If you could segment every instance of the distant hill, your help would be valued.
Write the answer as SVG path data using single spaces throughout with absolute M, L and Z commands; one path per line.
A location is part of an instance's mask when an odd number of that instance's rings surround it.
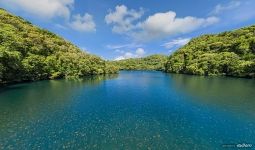
M 12 15 L 3 9 L 0 9 L 0 84 L 6 83 L 28 81 L 32 81 L 46 79 L 79 77 L 89 75 L 111 73 L 117 72 L 117 69 L 113 66 L 109 66 L 106 62 L 99 57 L 82 52 L 78 47 L 58 36 L 48 31 L 35 26 L 20 17 Z
M 167 56 L 161 55 L 152 55 L 147 57 L 141 58 L 134 58 L 128 59 L 117 61 L 112 62 L 115 66 L 119 67 L 120 70 L 162 70 L 162 71 L 164 70 L 164 66 L 167 60 Z
M 250 78 L 255 77 L 255 25 L 243 28 L 236 30 L 213 35 L 204 35 L 197 38 L 192 39 L 188 44 L 178 50 L 173 54 L 169 58 L 166 65 L 166 72 L 179 73 L 201 75 L 222 75 L 238 77 L 246 77 Z

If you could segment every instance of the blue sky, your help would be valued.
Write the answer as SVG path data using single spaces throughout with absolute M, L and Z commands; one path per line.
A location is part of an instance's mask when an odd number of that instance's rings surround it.
M 95 54 L 109 60 L 117 60 L 134 57 L 142 57 L 153 54 L 166 54 L 168 55 L 188 42 L 191 38 L 196 37 L 202 34 L 216 33 L 241 27 L 251 25 L 255 23 L 255 12 L 253 7 L 255 6 L 255 0 L 191 0 L 162 0 L 158 1 L 152 0 L 139 0 L 135 1 L 127 0 L 52 0 L 0 0 L 0 6 L 16 15 L 23 17 L 36 25 L 49 30 L 61 36 L 70 41 L 82 49 L 90 53 Z

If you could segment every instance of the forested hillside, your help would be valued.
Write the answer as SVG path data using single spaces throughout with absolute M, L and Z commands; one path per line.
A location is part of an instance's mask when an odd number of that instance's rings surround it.
M 250 78 L 255 77 L 255 26 L 250 26 L 233 31 L 220 33 L 215 35 L 204 35 L 200 37 L 192 39 L 189 43 L 180 49 L 170 56 L 167 62 L 166 67 L 166 72 L 180 73 L 202 75 L 222 75 L 238 77 L 248 77 Z
M 125 70 L 164 70 L 167 72 L 203 75 L 222 75 L 240 77 L 247 77 L 251 78 L 255 77 L 255 26 L 246 27 L 234 31 L 226 32 L 214 35 L 204 35 L 200 37 L 192 39 L 189 43 L 177 51 L 168 58 L 163 55 L 154 55 L 143 58 L 135 58 L 118 61 L 107 62 L 96 56 L 81 51 L 78 47 L 49 31 L 36 27 L 29 22 L 19 17 L 13 15 L 0 8 L 0 85 L 7 83 L 27 81 L 33 81 L 46 79 L 67 78 L 76 78 L 88 75 L 104 74 L 111 73 L 117 73 L 118 69 Z
M 167 60 L 167 56 L 161 55 L 152 55 L 147 57 L 141 58 L 134 58 L 117 61 L 112 62 L 113 65 L 118 67 L 121 70 L 157 70 L 162 71 L 164 70 L 164 66 Z
M 28 81 L 32 81 L 45 79 L 66 78 L 80 77 L 82 76 L 98 74 L 115 73 L 118 71 L 116 67 L 111 66 L 99 57 L 82 52 L 79 48 L 55 34 L 43 29 L 41 29 L 33 25 L 29 22 L 19 17 L 13 15 L 2 9 L 0 9 L 0 84 L 6 83 Z

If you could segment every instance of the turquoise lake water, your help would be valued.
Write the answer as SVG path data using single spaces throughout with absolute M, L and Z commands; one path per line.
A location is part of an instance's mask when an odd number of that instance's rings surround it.
M 156 150 L 182 150 L 196 149 L 200 150 L 230 149 L 234 148 L 237 144 L 252 144 L 251 150 L 255 145 L 255 80 L 249 79 L 244 79 L 220 77 L 205 77 L 171 74 L 149 71 L 123 71 L 118 75 L 88 77 L 78 81 L 58 80 L 19 84 L 10 86 L 0 90 L 0 149 L 54 149 L 123 150 L 149 149 Z

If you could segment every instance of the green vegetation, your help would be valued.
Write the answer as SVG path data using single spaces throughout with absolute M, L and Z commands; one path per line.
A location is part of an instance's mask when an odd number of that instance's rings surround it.
M 112 62 L 113 65 L 119 67 L 120 70 L 156 70 L 163 71 L 164 69 L 164 64 L 165 64 L 167 60 L 167 56 L 161 55 L 152 55 L 147 57 L 141 58 L 134 58 L 117 61 Z
M 58 36 L 48 31 L 39 28 L 33 25 L 29 22 L 19 17 L 13 15 L 2 9 L 0 9 L 0 85 L 6 83 L 41 80 L 45 79 L 68 78 L 75 78 L 90 75 L 112 73 L 118 72 L 118 69 L 100 58 L 99 57 L 82 52 L 79 48 Z
M 201 75 L 222 75 L 238 77 L 244 77 L 255 78 L 255 25 L 237 30 L 214 35 L 204 35 L 200 37 L 192 39 L 189 43 L 177 51 L 168 58 L 163 55 L 154 55 L 143 58 L 135 58 L 118 61 L 107 62 L 98 57 L 82 52 L 79 48 L 55 34 L 43 29 L 38 28 L 22 18 L 13 15 L 0 8 L 0 84 L 28 81 L 32 81 L 48 79 L 69 78 L 77 78 L 89 75 L 108 74 L 117 73 L 119 69 L 124 70 L 160 70 L 168 72 Z
M 179 73 L 191 74 L 198 75 L 223 75 L 236 77 L 240 77 L 255 78 L 255 26 L 250 26 L 233 31 L 221 33 L 216 35 L 204 35 L 200 37 L 193 39 L 186 45 L 180 49 L 170 56 L 166 64 L 166 72 Z

